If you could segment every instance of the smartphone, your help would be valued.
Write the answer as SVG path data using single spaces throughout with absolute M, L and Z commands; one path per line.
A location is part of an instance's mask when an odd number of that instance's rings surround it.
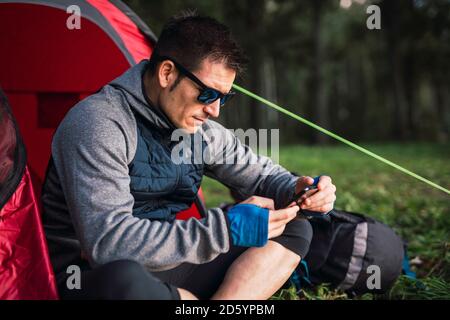
M 294 201 L 299 205 L 301 205 L 302 201 L 300 203 L 299 201 L 302 196 L 306 194 L 307 194 L 308 197 L 312 195 L 318 191 L 317 188 L 317 182 L 315 181 L 316 182 L 312 185 L 307 187 L 301 191 L 297 194 L 294 195 L 293 199 L 290 203 Z M 307 218 L 309 219 L 315 217 L 321 217 L 324 215 L 323 213 L 300 209 L 297 214 Z
M 304 189 L 297 194 L 295 194 L 292 200 L 292 201 L 288 202 L 290 203 L 294 201 L 298 204 L 300 205 L 303 202 L 298 202 L 302 196 L 306 194 L 309 196 L 317 192 L 317 185 L 312 185 L 310 186 L 309 186 Z

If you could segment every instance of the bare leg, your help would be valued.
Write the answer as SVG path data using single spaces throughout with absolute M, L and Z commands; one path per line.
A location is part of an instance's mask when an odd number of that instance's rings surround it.
M 177 289 L 180 295 L 180 299 L 183 300 L 198 300 L 198 298 L 190 292 L 184 289 L 178 288 Z
M 300 261 L 300 257 L 296 254 L 276 242 L 269 240 L 265 247 L 257 248 L 250 248 L 237 258 L 229 268 L 222 283 L 217 292 L 213 295 L 212 299 L 218 299 L 222 300 L 229 299 L 268 299 L 286 282 Z

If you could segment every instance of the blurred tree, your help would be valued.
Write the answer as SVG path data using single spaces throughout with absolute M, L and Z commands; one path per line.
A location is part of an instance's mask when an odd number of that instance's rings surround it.
M 126 0 L 128 4 L 159 34 L 163 24 L 168 18 L 182 10 L 196 8 L 202 14 L 213 16 L 229 26 L 250 57 L 250 64 L 246 76 L 236 81 L 257 93 L 288 107 L 292 111 L 301 115 L 352 140 L 427 140 L 448 142 L 450 133 L 450 0 L 349 0 L 333 1 L 325 0 L 307 1 L 285 0 L 218 0 L 214 1 L 200 0 Z M 282 128 L 281 137 L 284 142 L 306 142 L 323 143 L 328 140 L 325 136 L 240 94 L 232 103 L 221 112 L 221 121 L 230 128 Z M 381 30 L 369 30 L 366 26 L 366 7 L 372 3 L 380 6 L 382 19 Z

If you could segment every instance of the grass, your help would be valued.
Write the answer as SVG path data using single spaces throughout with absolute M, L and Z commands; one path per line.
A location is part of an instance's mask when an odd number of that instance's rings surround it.
M 390 291 L 384 295 L 367 294 L 356 299 L 450 299 L 450 243 L 449 239 L 450 227 L 450 196 L 445 193 L 404 174 L 378 161 L 345 146 L 312 146 L 295 145 L 280 147 L 280 164 L 289 170 L 302 174 L 313 176 L 324 174 L 331 176 L 337 188 L 335 208 L 363 213 L 390 225 L 409 243 L 409 255 L 413 264 L 412 268 L 417 274 L 419 282 L 401 276 Z M 448 145 L 425 144 L 371 144 L 364 147 L 450 190 L 450 149 Z M 297 294 L 294 288 L 278 291 L 271 299 L 348 299 L 346 295 L 323 284 L 312 290 L 305 290 Z M 226 187 L 206 177 L 202 184 L 208 207 L 213 207 L 232 200 Z

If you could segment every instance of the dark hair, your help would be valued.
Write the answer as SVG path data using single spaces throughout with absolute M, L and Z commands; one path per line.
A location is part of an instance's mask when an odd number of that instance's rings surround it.
M 228 27 L 222 24 L 213 18 L 199 15 L 194 11 L 185 11 L 180 14 L 173 17 L 166 23 L 155 46 L 152 56 L 150 60 L 149 68 L 152 74 L 153 74 L 159 61 L 157 56 L 167 56 L 173 58 L 191 72 L 198 70 L 202 61 L 207 58 L 215 62 L 222 62 L 238 74 L 242 72 L 248 60 L 243 51 L 234 39 Z

